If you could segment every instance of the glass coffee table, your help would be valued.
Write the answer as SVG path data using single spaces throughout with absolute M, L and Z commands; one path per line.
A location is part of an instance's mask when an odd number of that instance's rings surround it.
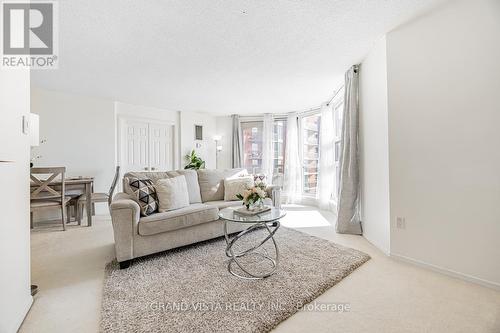
M 276 272 L 279 260 L 279 251 L 274 235 L 280 226 L 279 220 L 286 215 L 286 211 L 274 207 L 270 210 L 265 212 L 250 216 L 241 214 L 235 210 L 241 207 L 230 207 L 220 210 L 219 216 L 224 222 L 224 233 L 227 245 L 225 250 L 226 256 L 230 258 L 228 265 L 228 270 L 231 274 L 240 278 L 253 280 L 258 279 L 263 279 L 272 275 Z M 260 228 L 267 230 L 268 235 L 262 240 L 255 245 L 247 249 L 240 252 L 235 252 L 232 247 L 244 235 L 251 231 Z M 253 273 L 242 263 L 241 258 L 249 255 L 256 255 L 261 257 L 271 263 L 271 269 L 267 271 L 259 273 Z M 241 223 L 248 224 L 248 228 L 238 233 L 231 239 L 228 233 L 227 223 Z M 275 251 L 275 258 L 266 253 L 257 252 L 258 249 L 264 245 L 267 241 L 272 241 Z M 233 268 L 233 264 L 237 265 L 245 275 L 235 272 Z

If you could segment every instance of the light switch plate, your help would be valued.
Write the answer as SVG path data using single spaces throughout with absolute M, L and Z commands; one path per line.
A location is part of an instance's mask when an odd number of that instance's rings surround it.
M 396 220 L 396 228 L 401 229 L 406 229 L 406 224 L 405 217 L 397 217 Z
M 22 119 L 22 130 L 23 134 L 28 135 L 29 133 L 29 117 L 27 116 L 23 116 Z

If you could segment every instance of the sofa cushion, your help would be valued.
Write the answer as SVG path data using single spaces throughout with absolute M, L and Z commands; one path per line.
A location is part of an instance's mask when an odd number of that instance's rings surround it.
M 200 189 L 198 181 L 198 175 L 196 170 L 177 170 L 175 171 L 167 171 L 167 174 L 171 177 L 175 177 L 181 175 L 185 177 L 187 185 L 189 197 L 189 201 L 191 204 L 196 203 L 200 203 L 202 202 L 201 198 Z
M 199 203 L 197 204 L 192 204 L 186 207 L 175 210 L 154 214 L 140 219 L 138 225 L 139 235 L 145 236 L 157 234 L 159 233 L 172 231 L 216 220 L 218 219 L 218 210 L 216 206 L 211 206 Z
M 236 168 L 236 169 L 214 170 L 216 169 L 198 169 L 198 177 L 200 188 L 202 202 L 224 200 L 224 179 L 229 178 L 247 175 L 246 169 Z
M 228 207 L 237 207 L 242 206 L 242 201 L 227 201 L 222 200 L 218 201 L 211 201 L 203 203 L 209 206 L 214 206 L 221 210 Z
M 142 172 L 139 171 L 135 172 L 129 172 L 124 175 L 124 179 L 123 183 L 124 187 L 124 192 L 126 192 L 127 183 L 126 179 L 128 178 L 149 179 L 154 183 L 156 183 L 159 179 L 168 178 L 169 178 L 168 173 L 166 172 Z
M 159 207 L 158 211 L 161 212 L 169 211 L 189 206 L 189 200 L 188 189 L 186 181 L 185 176 L 181 175 L 176 177 L 160 179 L 155 184 L 156 191 L 158 198 L 159 203 Z

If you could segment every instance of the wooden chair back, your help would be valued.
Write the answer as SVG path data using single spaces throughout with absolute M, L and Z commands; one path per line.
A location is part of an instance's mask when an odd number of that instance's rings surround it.
M 117 166 L 116 169 L 114 178 L 108 193 L 108 206 L 111 205 L 112 200 L 114 191 L 115 191 L 117 183 L 119 178 L 120 172 L 120 166 Z
M 61 199 L 62 202 L 64 202 L 65 194 L 65 175 L 66 167 L 43 167 L 41 168 L 30 168 L 30 177 L 35 186 L 32 185 L 30 195 L 31 199 Z M 57 182 L 58 188 L 60 188 L 60 192 L 55 189 L 56 188 L 49 186 L 55 182 Z M 49 176 L 45 179 L 41 179 L 40 175 Z M 56 179 L 60 174 L 60 180 Z

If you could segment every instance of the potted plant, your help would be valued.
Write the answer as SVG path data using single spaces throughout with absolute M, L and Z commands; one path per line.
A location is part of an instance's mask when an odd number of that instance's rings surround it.
M 188 162 L 188 164 L 183 168 L 186 169 L 192 169 L 196 170 L 205 168 L 205 161 L 198 156 L 196 154 L 195 150 L 191 150 L 193 151 L 189 154 L 185 156 L 185 157 Z

